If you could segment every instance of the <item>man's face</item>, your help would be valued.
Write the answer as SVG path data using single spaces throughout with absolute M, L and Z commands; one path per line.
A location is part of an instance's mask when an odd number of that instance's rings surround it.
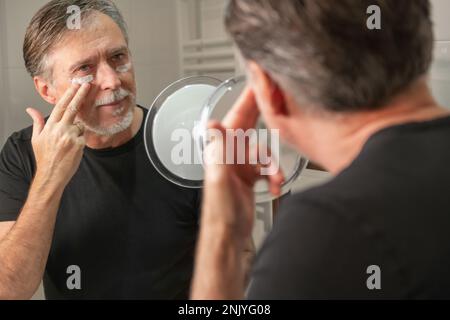
M 65 92 L 71 85 L 72 80 L 92 76 L 91 89 L 88 97 L 81 108 L 78 117 L 87 127 L 97 134 L 106 135 L 112 135 L 127 129 L 131 124 L 135 103 L 136 88 L 134 70 L 131 64 L 131 58 L 125 38 L 120 28 L 109 16 L 97 12 L 81 30 L 69 32 L 62 43 L 54 48 L 49 56 L 50 65 L 52 69 L 52 83 L 50 87 L 58 102 Z

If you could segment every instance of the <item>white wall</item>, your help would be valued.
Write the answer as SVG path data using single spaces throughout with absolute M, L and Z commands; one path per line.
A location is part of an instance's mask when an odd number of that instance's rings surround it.
M 3 0 L 4 4 L 4 8 L 0 13 L 3 26 L 2 30 L 3 36 L 2 42 L 4 53 L 2 71 L 5 84 L 4 93 L 6 94 L 1 99 L 1 106 L 5 115 L 4 126 L 4 139 L 14 131 L 30 125 L 31 123 L 29 116 L 25 112 L 25 108 L 31 106 L 43 112 L 49 111 L 49 106 L 44 103 L 39 97 L 34 90 L 31 79 L 28 75 L 24 66 L 22 56 L 22 52 L 23 36 L 28 23 L 34 13 L 46 0 L 27 1 L 25 0 Z
M 179 45 L 180 53 L 180 76 L 184 77 L 201 75 L 213 77 L 223 81 L 236 75 L 236 62 L 234 58 L 234 53 L 232 41 L 227 36 L 224 26 L 223 19 L 226 2 L 223 0 L 176 0 L 178 10 L 179 18 L 178 24 L 180 41 Z
M 435 34 L 436 40 L 443 40 L 450 41 L 450 0 L 431 0 L 433 7 L 433 17 L 435 25 Z
M 226 37 L 226 34 L 223 22 L 223 17 L 226 1 L 222 0 L 203 0 L 201 3 L 201 16 L 202 20 L 201 29 L 202 37 L 205 39 L 217 38 Z
M 450 1 L 446 0 L 432 0 L 434 7 L 433 13 L 435 25 L 435 32 L 436 44 L 434 53 L 435 55 L 435 59 L 430 72 L 430 83 L 434 96 L 439 104 L 450 109 Z
M 115 2 L 121 10 L 129 26 L 131 45 L 130 45 L 133 56 L 136 72 L 138 91 L 138 102 L 149 108 L 158 94 L 168 85 L 178 79 L 179 73 L 178 41 L 177 26 L 177 20 L 175 0 L 115 0 Z
M 4 110 L 5 110 L 4 103 L 4 99 L 1 97 L 5 97 L 5 88 L 4 90 L 5 83 L 5 79 L 3 69 L 4 62 L 3 61 L 4 53 L 3 55 L 4 43 L 4 38 L 2 30 L 5 29 L 4 25 L 4 21 L 1 17 L 1 12 L 4 12 L 4 0 L 0 0 L 0 148 L 4 142 L 4 137 L 6 134 L 5 126 L 6 120 L 6 116 Z

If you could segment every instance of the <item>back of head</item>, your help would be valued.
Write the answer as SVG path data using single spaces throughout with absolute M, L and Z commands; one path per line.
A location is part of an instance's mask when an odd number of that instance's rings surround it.
M 226 16 L 226 26 L 245 59 L 255 61 L 285 90 L 293 95 L 300 106 L 313 106 L 334 112 L 351 112 L 377 109 L 385 105 L 392 98 L 407 88 L 420 77 L 426 74 L 430 66 L 432 58 L 433 36 L 429 0 L 342 0 L 336 1 L 322 0 L 230 0 Z M 381 29 L 369 29 L 367 23 L 370 16 L 367 8 L 377 5 L 381 13 Z

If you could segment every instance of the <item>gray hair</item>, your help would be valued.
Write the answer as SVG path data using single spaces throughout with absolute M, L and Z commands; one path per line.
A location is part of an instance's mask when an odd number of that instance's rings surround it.
M 228 31 L 235 41 L 245 59 L 255 61 L 277 82 L 279 86 L 291 94 L 300 105 L 318 107 L 315 109 L 340 112 L 366 110 L 380 108 L 396 95 L 404 90 L 421 76 L 427 73 L 432 59 L 433 35 L 429 0 L 273 0 L 229 0 L 225 22 Z M 377 5 L 381 8 L 382 26 L 381 30 L 369 30 L 367 26 L 367 10 L 370 5 Z
M 80 8 L 82 19 L 86 22 L 90 16 L 97 12 L 103 13 L 115 21 L 121 30 L 128 44 L 128 38 L 127 27 L 122 15 L 114 3 L 109 0 L 52 0 L 41 8 L 33 17 L 27 29 L 23 47 L 23 53 L 26 69 L 32 77 L 39 75 L 44 75 L 48 77 L 48 64 L 47 57 L 54 45 L 60 42 L 69 30 L 67 27 L 67 19 L 70 17 L 67 11 L 70 6 L 76 6 Z

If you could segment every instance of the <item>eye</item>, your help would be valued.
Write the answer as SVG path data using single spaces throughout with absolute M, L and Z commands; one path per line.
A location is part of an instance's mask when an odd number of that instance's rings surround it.
M 90 71 L 91 71 L 91 66 L 89 65 L 84 65 L 80 66 L 77 70 L 79 72 L 86 73 Z
M 112 57 L 112 59 L 114 62 L 118 62 L 122 61 L 125 57 L 125 54 L 124 53 L 120 53 L 115 55 Z

